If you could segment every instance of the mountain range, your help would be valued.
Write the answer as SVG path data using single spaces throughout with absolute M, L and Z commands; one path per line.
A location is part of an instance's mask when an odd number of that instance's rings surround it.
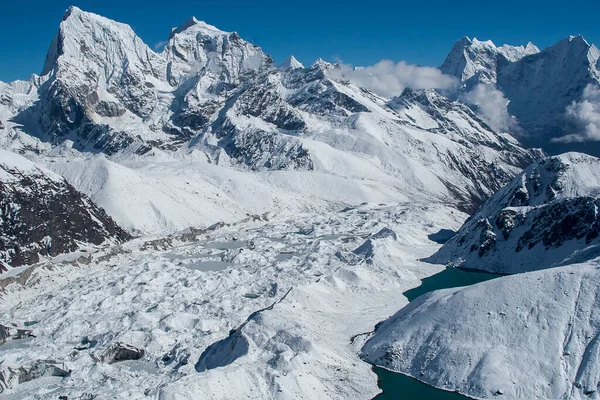
M 352 193 L 374 192 L 379 199 L 428 198 L 455 204 L 461 210 L 472 211 L 520 170 L 543 155 L 541 151 L 524 149 L 510 134 L 497 132 L 467 106 L 431 90 L 408 89 L 392 98 L 385 98 L 345 80 L 335 79 L 330 72 L 339 67 L 321 60 L 306 68 L 292 58 L 279 67 L 258 47 L 241 39 L 236 33 L 228 33 L 193 18 L 173 30 L 162 53 L 155 53 L 126 25 L 71 7 L 66 13 L 50 48 L 41 76 L 1 85 L 0 119 L 4 122 L 2 141 L 5 148 L 28 154 L 65 176 L 75 188 L 89 196 L 132 232 L 158 232 L 214 218 L 214 205 L 209 213 L 190 204 L 188 187 L 173 188 L 172 172 L 158 175 L 158 164 L 168 170 L 177 164 L 205 170 L 213 166 L 226 167 L 226 174 L 247 177 L 236 171 L 254 171 L 251 180 L 293 175 L 283 183 L 286 198 L 303 196 L 307 189 L 304 179 L 330 180 L 339 178 Z M 231 214 L 232 208 L 247 209 L 248 205 L 213 180 L 214 191 L 199 194 L 213 205 L 216 196 L 226 199 L 223 208 L 217 207 L 220 215 Z M 315 200 L 299 200 L 301 208 L 351 203 L 350 199 L 318 191 L 312 195 Z M 146 196 L 109 189 L 120 184 L 126 174 L 128 181 L 144 181 Z M 131 206 L 143 213 L 145 222 L 130 220 L 122 210 Z M 173 204 L 188 211 L 184 218 L 173 214 Z M 271 206 L 252 207 L 251 213 L 265 213 Z M 276 191 L 272 202 L 288 202 Z M 217 169 L 222 180 L 224 168 Z M 150 165 L 154 173 L 148 177 Z
M 599 233 L 600 163 L 592 141 L 599 137 L 600 50 L 576 35 L 541 50 L 533 44 L 510 46 L 464 37 L 457 42 L 435 75 L 444 77 L 445 85 L 401 85 L 390 95 L 367 83 L 376 70 L 317 60 L 307 67 L 291 56 L 279 65 L 257 45 L 192 17 L 171 31 L 162 51 L 151 50 L 129 26 L 71 6 L 64 14 L 40 75 L 0 85 L 0 393 L 22 398 L 158 398 L 162 399 L 291 398 L 369 399 L 379 392 L 372 364 L 413 376 L 435 386 L 481 398 L 506 394 L 518 398 L 584 397 L 598 393 L 597 348 L 600 326 L 595 319 Z M 427 294 L 409 305 L 404 293 L 447 266 L 512 275 L 485 283 Z M 590 154 L 564 151 L 581 148 Z M 538 355 L 537 338 L 544 339 Z

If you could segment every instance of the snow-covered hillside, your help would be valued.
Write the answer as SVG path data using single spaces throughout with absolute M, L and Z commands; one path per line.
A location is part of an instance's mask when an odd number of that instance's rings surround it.
M 476 87 L 501 88 L 507 96 L 494 92 L 504 118 L 510 110 L 526 128 L 552 122 L 546 117 L 580 96 L 584 86 L 597 79 L 598 51 L 580 38 L 571 38 L 541 52 L 533 45 L 515 47 L 462 38 L 441 68 L 462 81 L 461 92 L 452 94 L 403 86 L 389 99 L 355 83 L 341 72 L 348 67 L 319 60 L 306 67 L 291 56 L 279 66 L 258 46 L 193 17 L 171 31 L 161 52 L 153 51 L 128 26 L 70 6 L 61 21 L 40 76 L 0 85 L 0 152 L 0 267 L 37 263 L 0 276 L 0 393 L 8 398 L 129 399 L 367 399 L 378 393 L 376 376 L 359 351 L 374 326 L 408 303 L 403 292 L 444 268 L 442 263 L 513 273 L 584 261 L 600 255 L 597 204 L 600 191 L 600 159 L 573 153 L 544 159 L 542 150 L 525 148 L 511 134 L 512 124 L 496 124 L 467 94 Z M 470 289 L 439 292 L 419 300 L 380 327 L 364 349 L 367 360 L 415 375 L 433 384 L 479 396 L 517 394 L 527 398 L 596 392 L 596 263 L 502 279 Z M 454 230 L 495 193 L 442 249 L 430 239 Z M 534 358 L 535 340 L 542 340 L 542 357 Z M 525 338 L 520 349 L 517 334 Z
M 86 244 L 100 245 L 105 242 L 116 243 L 131 238 L 105 212 L 84 195 L 80 194 L 60 176 L 33 163 L 19 155 L 0 149 L 0 273 L 8 271 L 8 267 L 16 267 L 37 262 L 41 256 L 54 256 L 73 251 Z
M 550 157 L 531 166 L 496 194 L 476 213 L 469 219 L 453 238 L 428 260 L 432 262 L 502 273 L 517 273 L 588 260 L 600 255 L 600 223 L 597 210 L 600 193 L 600 159 L 580 153 L 567 153 L 562 155 Z
M 538 399 L 598 399 L 599 372 L 598 343 L 600 332 L 600 262 L 596 260 L 588 263 L 499 278 L 464 288 L 441 290 L 420 297 L 379 326 L 376 332 L 363 348 L 363 357 L 369 361 L 393 370 L 408 374 L 435 386 L 449 390 L 456 390 L 477 398 Z

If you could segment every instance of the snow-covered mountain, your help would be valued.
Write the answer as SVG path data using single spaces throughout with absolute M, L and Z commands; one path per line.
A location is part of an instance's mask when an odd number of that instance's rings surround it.
M 293 69 L 304 68 L 304 65 L 297 60 L 293 55 L 289 55 L 287 59 L 277 67 L 284 72 L 290 69 Z
M 600 70 L 597 65 L 600 60 L 600 50 L 595 46 L 589 43 L 581 36 L 570 36 L 536 54 L 524 58 L 501 69 L 498 75 L 498 86 L 509 100 L 508 111 L 518 118 L 520 124 L 528 134 L 539 137 L 546 141 L 553 137 L 576 132 L 569 132 L 565 120 L 566 109 L 571 103 L 581 101 L 585 88 L 589 85 L 600 85 Z
M 509 63 L 515 62 L 528 55 L 536 54 L 540 51 L 535 45 L 530 42 L 525 46 L 517 46 L 503 45 L 498 47 L 490 40 L 484 41 L 480 41 L 475 38 L 471 39 L 465 36 L 456 42 L 440 68 L 443 73 L 457 77 L 462 82 L 468 87 L 471 87 L 478 83 L 491 84 L 495 84 L 500 70 Z
M 131 238 L 107 214 L 87 197 L 79 193 L 61 177 L 54 173 L 45 169 L 14 153 L 0 149 L 0 273 L 14 267 L 38 262 L 41 256 L 53 256 L 74 251 L 84 245 L 100 245 L 106 242 L 118 243 Z
M 538 269 L 532 259 L 542 247 L 548 265 L 591 258 L 597 245 L 596 200 L 600 175 L 595 158 L 574 154 L 542 160 L 543 152 L 524 148 L 513 136 L 487 122 L 464 103 L 428 89 L 406 88 L 398 97 L 386 98 L 343 78 L 342 66 L 319 60 L 306 67 L 291 56 L 279 66 L 256 45 L 192 17 L 173 30 L 160 53 L 152 50 L 126 25 L 72 7 L 65 13 L 41 74 L 26 81 L 0 83 L 0 149 L 0 179 L 0 251 L 2 266 L 38 262 L 0 277 L 0 393 L 14 397 L 92 398 L 107 397 L 182 399 L 328 398 L 365 399 L 377 394 L 377 378 L 358 350 L 375 325 L 408 303 L 403 293 L 445 266 L 421 261 L 440 248 L 431 238 L 456 228 L 499 188 L 500 192 L 434 258 L 453 248 L 445 262 L 484 261 L 495 267 L 499 258 L 517 260 L 524 269 Z M 444 66 L 447 71 L 465 82 L 465 91 L 479 84 L 499 86 L 505 70 L 543 53 L 533 45 L 514 47 L 463 39 Z M 377 362 L 396 362 L 388 335 L 368 357 Z M 538 161 L 507 188 L 500 189 L 525 167 Z M 577 288 L 576 280 L 561 287 L 570 298 Z M 561 294 L 550 286 L 544 305 Z M 509 287 L 499 292 L 496 301 L 517 291 Z M 73 255 L 44 258 L 79 248 Z M 474 223 L 483 217 L 492 222 L 482 227 Z M 434 335 L 424 326 L 422 341 Z M 456 311 L 453 321 L 468 318 Z M 592 314 L 582 307 L 582 321 Z M 587 266 L 572 275 L 589 273 Z M 530 297 L 522 303 L 534 307 Z
M 481 42 L 475 39 L 462 38 L 454 46 L 441 67 L 444 73 L 457 77 L 463 84 L 462 92 L 467 94 L 479 83 L 501 91 L 508 103 L 507 112 L 515 117 L 521 130 L 513 129 L 526 144 L 546 148 L 552 152 L 563 152 L 567 149 L 576 149 L 596 155 L 600 155 L 598 146 L 587 146 L 577 145 L 578 137 L 585 137 L 585 132 L 591 121 L 578 120 L 567 109 L 575 104 L 586 101 L 586 88 L 600 88 L 600 50 L 579 35 L 568 37 L 540 51 L 537 47 L 530 43 L 525 46 L 513 46 L 505 45 L 497 47 L 490 41 Z M 568 145 L 564 143 L 556 144 L 556 140 L 575 142 Z
M 597 346 L 600 330 L 600 263 L 596 260 L 586 263 L 503 277 L 468 287 L 435 291 L 420 297 L 378 326 L 376 332 L 363 348 L 363 355 L 368 361 L 412 376 L 437 387 L 460 392 L 476 398 L 539 399 L 593 399 L 598 397 L 599 369 Z
M 586 261 L 600 255 L 600 221 L 597 210 L 600 196 L 600 159 L 580 153 L 568 153 L 547 158 L 531 166 L 486 202 L 437 253 L 428 259 L 432 262 L 502 273 L 517 273 Z
M 66 13 L 50 48 L 42 76 L 33 76 L 30 81 L 0 85 L 0 118 L 6 126 L 0 135 L 1 146 L 20 152 L 65 175 L 70 182 L 110 212 L 119 224 L 139 233 L 170 231 L 222 217 L 237 218 L 241 212 L 262 213 L 276 209 L 280 211 L 342 207 L 356 201 L 391 201 L 403 198 L 440 201 L 470 212 L 542 153 L 525 149 L 509 135 L 497 133 L 460 102 L 451 101 L 432 91 L 408 91 L 394 99 L 384 98 L 331 74 L 339 66 L 320 60 L 305 68 L 292 57 L 280 68 L 257 46 L 194 18 L 172 31 L 163 50 L 158 54 L 145 45 L 129 26 L 71 7 Z M 235 175 L 254 193 L 270 193 L 249 210 L 247 198 L 221 184 Z M 125 173 L 146 186 L 139 196 L 115 189 L 124 181 L 116 171 Z M 180 169 L 193 169 L 198 185 L 174 183 L 172 173 Z M 344 182 L 345 189 L 332 194 L 329 189 L 331 181 Z M 285 182 L 283 190 L 271 189 L 274 179 L 279 187 Z M 307 180 L 315 190 L 307 198 Z M 207 183 L 216 189 L 203 190 Z

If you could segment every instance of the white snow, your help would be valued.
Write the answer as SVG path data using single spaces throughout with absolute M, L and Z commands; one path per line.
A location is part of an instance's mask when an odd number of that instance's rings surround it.
M 442 290 L 421 296 L 380 326 L 374 335 L 363 348 L 363 356 L 369 361 L 393 370 L 407 374 L 432 385 L 449 390 L 456 390 L 477 398 L 491 398 L 501 393 L 500 398 L 521 399 L 585 399 L 596 398 L 600 375 L 598 354 L 598 342 L 600 331 L 599 298 L 600 280 L 600 261 L 596 260 L 588 263 L 499 278 L 464 288 Z
M 36 173 L 45 175 L 51 179 L 61 182 L 65 179 L 57 174 L 32 162 L 24 157 L 15 153 L 0 148 L 0 181 L 4 183 L 13 182 L 22 178 L 18 175 L 22 173 L 26 175 L 32 173 Z
M 304 68 L 304 65 L 297 60 L 293 55 L 291 55 L 278 66 L 279 70 L 283 71 L 284 72 L 290 70 L 294 70 L 300 68 Z
M 73 261 L 52 261 L 34 268 L 20 281 L 5 285 L 0 314 L 4 323 L 39 321 L 31 327 L 35 337 L 25 342 L 12 341 L 13 345 L 0 348 L 3 369 L 29 365 L 37 359 L 55 359 L 73 372 L 66 379 L 28 388 L 26 399 L 42 394 L 77 398 L 87 393 L 138 399 L 153 395 L 164 399 L 291 398 L 320 398 L 355 399 L 372 398 L 379 390 L 369 364 L 360 360 L 351 339 L 355 335 L 370 331 L 374 325 L 407 303 L 402 292 L 419 284 L 419 279 L 439 271 L 444 267 L 416 261 L 438 248 L 425 237 L 443 227 L 456 228 L 465 216 L 445 207 L 406 203 L 385 206 L 365 205 L 341 211 L 317 214 L 298 214 L 288 218 L 253 217 L 232 225 L 184 236 L 139 238 L 120 247 L 111 247 Z M 90 354 L 100 355 L 115 340 L 146 349 L 144 360 L 111 364 L 94 361 Z M 218 357 L 206 358 L 200 365 L 209 369 L 199 373 L 194 366 L 211 344 Z M 73 350 L 85 336 L 98 342 L 90 350 Z M 201 269 L 202 263 L 222 261 L 225 269 L 209 271 Z M 369 237 L 387 227 L 393 230 L 397 237 Z M 234 335 L 237 344 L 219 342 L 249 319 Z M 20 384 L 5 390 L 4 395 L 23 393 Z M 373 254 L 352 252 L 367 242 Z

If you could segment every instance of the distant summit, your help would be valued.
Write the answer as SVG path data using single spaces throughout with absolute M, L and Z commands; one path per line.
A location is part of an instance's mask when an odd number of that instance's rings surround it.
M 304 68 L 304 65 L 297 60 L 293 55 L 290 55 L 285 61 L 278 66 L 279 70 L 284 71 L 292 70 L 300 68 Z

